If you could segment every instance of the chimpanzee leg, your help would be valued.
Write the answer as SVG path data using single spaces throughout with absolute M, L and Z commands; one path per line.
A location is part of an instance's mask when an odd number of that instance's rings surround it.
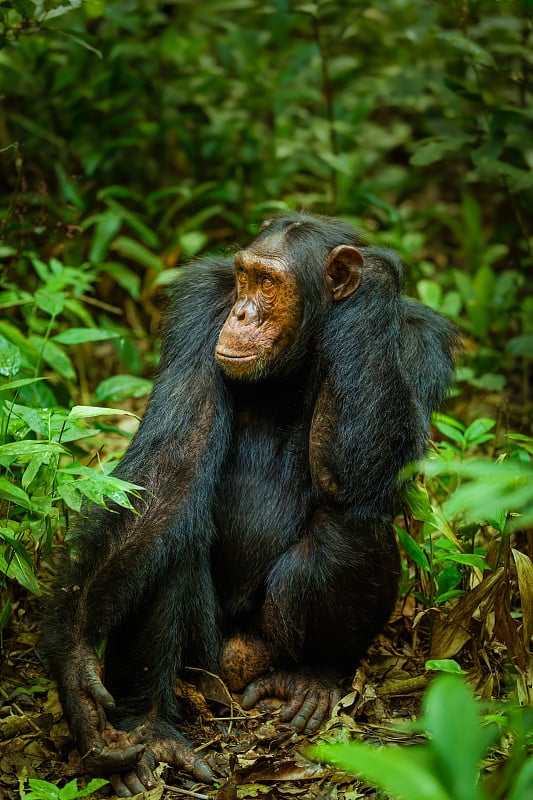
M 179 731 L 180 710 L 174 690 L 175 681 L 186 659 L 212 670 L 216 668 L 220 643 L 216 625 L 214 593 L 209 572 L 196 566 L 194 592 L 190 591 L 189 580 L 194 579 L 192 573 L 188 576 L 174 567 L 163 576 L 152 597 L 144 597 L 142 607 L 114 631 L 107 644 L 105 658 L 105 681 L 115 700 L 116 708 L 108 713 L 109 720 L 116 730 L 138 731 L 145 745 L 145 750 L 134 769 L 112 777 L 112 783 L 117 794 L 127 796 L 145 790 L 154 783 L 153 769 L 157 761 L 163 761 L 188 770 L 199 780 L 210 782 L 213 776 L 207 764 L 197 756 L 191 745 Z
M 242 706 L 250 709 L 262 696 L 277 696 L 287 701 L 281 712 L 281 718 L 307 733 L 315 732 L 329 715 L 340 697 L 339 678 L 353 673 L 358 661 L 391 614 L 396 599 L 400 568 L 399 557 L 392 526 L 384 520 L 359 520 L 348 511 L 325 509 L 315 513 L 309 534 L 280 558 L 270 573 L 261 626 L 262 636 L 271 643 L 277 655 L 277 664 L 291 668 L 265 674 L 250 684 L 243 695 Z

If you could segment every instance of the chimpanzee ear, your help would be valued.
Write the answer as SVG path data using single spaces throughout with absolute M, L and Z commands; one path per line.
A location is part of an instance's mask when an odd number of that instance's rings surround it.
M 329 254 L 326 262 L 325 271 L 326 282 L 332 299 L 338 301 L 350 296 L 358 288 L 361 278 L 361 270 L 363 262 L 363 257 L 359 250 L 352 246 L 344 245 L 339 245 L 332 250 Z

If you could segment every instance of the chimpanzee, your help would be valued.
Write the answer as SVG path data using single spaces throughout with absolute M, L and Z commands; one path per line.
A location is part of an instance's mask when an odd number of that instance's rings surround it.
M 213 774 L 179 731 L 180 713 L 173 682 L 186 665 L 219 672 L 234 691 L 244 691 L 242 707 L 249 708 L 266 695 L 284 699 L 280 718 L 306 734 L 318 730 L 340 697 L 339 678 L 350 673 L 392 611 L 397 591 L 400 561 L 390 520 L 400 492 L 398 472 L 425 452 L 431 411 L 441 402 L 451 378 L 456 335 L 451 325 L 428 307 L 401 297 L 401 264 L 394 253 L 366 244 L 363 235 L 339 220 L 290 211 L 266 223 L 255 240 L 232 259 L 210 258 L 184 267 L 175 285 L 164 334 L 160 367 L 146 414 L 116 473 L 147 488 L 136 514 L 118 507 L 94 508 L 78 528 L 71 557 L 63 564 L 44 627 L 42 651 L 59 686 L 60 699 L 78 747 L 91 772 L 112 773 L 116 792 L 125 797 L 152 786 L 155 761 L 164 761 L 187 770 L 198 779 L 209 781 Z M 105 642 L 103 671 L 96 653 Z

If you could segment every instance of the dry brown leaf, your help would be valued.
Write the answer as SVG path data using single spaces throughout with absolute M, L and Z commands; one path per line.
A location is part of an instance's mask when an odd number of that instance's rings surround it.
M 521 601 L 522 616 L 523 624 L 522 632 L 525 648 L 529 649 L 532 636 L 533 636 L 533 564 L 528 556 L 515 549 L 511 550 L 516 567 Z
M 483 604 L 485 613 L 487 613 L 494 601 L 499 584 L 504 574 L 505 570 L 501 567 L 464 596 L 460 598 L 456 605 L 448 615 L 442 615 L 436 618 L 433 633 L 431 649 L 431 659 L 450 658 L 458 653 L 471 637 L 470 625 L 472 617 L 478 608 Z

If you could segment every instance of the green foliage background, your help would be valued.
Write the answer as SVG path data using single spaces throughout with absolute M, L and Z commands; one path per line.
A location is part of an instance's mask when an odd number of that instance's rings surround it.
M 181 263 L 194 256 L 220 251 L 255 232 L 259 221 L 279 209 L 297 207 L 341 216 L 367 230 L 372 241 L 398 249 L 407 265 L 407 291 L 453 319 L 464 332 L 465 349 L 447 414 L 436 419 L 437 444 L 409 501 L 414 524 L 397 530 L 404 553 L 404 592 L 412 592 L 421 608 L 437 607 L 455 621 L 471 586 L 505 586 L 500 635 L 510 654 L 507 666 L 494 662 L 494 671 L 512 677 L 520 700 L 530 700 L 533 600 L 525 587 L 533 582 L 533 505 L 531 363 L 533 356 L 533 258 L 531 216 L 533 205 L 533 48 L 531 0 L 392 0 L 362 1 L 142 0 L 0 0 L 0 399 L 0 575 L 3 579 L 0 633 L 25 592 L 38 594 L 48 579 L 47 561 L 83 501 L 128 503 L 134 488 L 108 475 L 130 432 L 108 405 L 123 404 L 131 415 L 148 392 L 157 353 L 153 346 L 163 287 L 178 274 Z

